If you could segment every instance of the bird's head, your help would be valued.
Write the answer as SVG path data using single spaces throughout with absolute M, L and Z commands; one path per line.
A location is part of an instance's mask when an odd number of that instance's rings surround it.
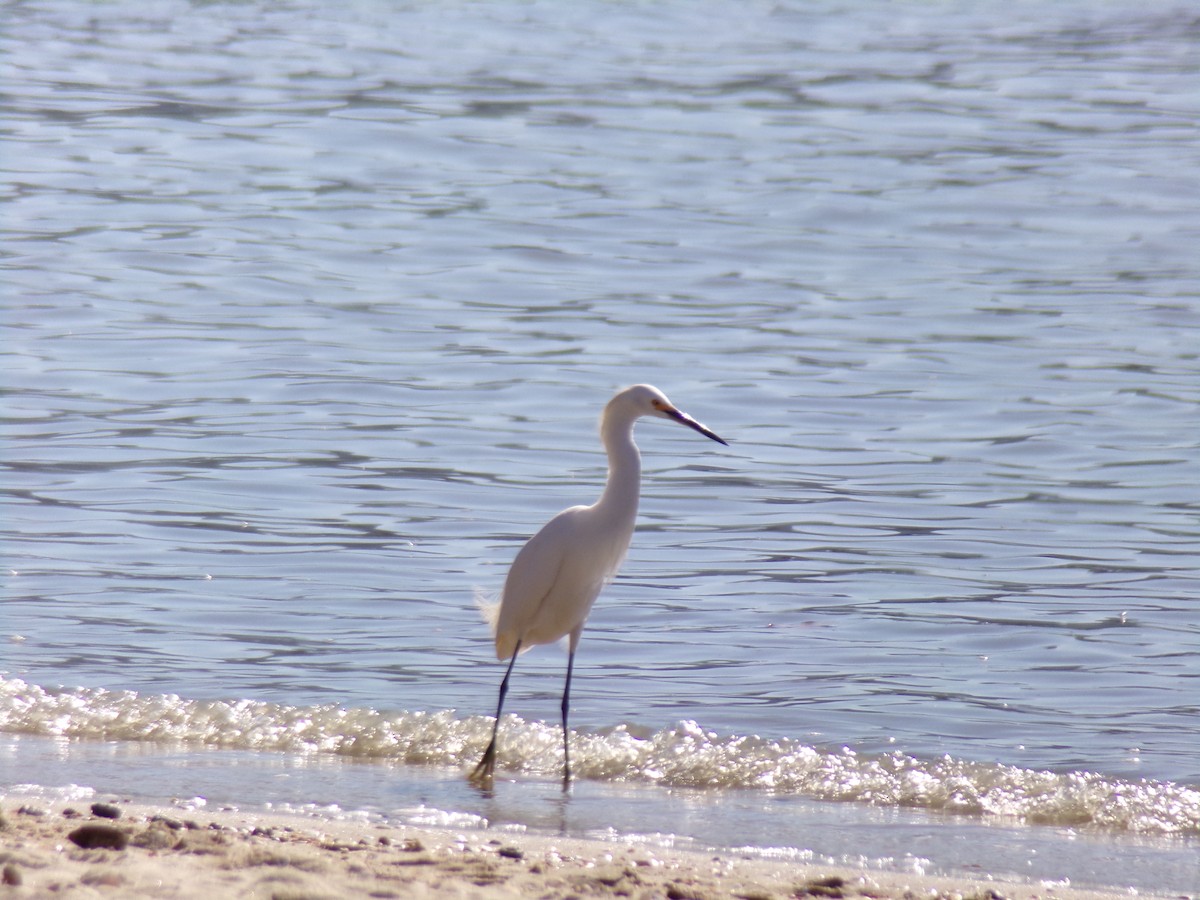
M 664 418 L 678 422 L 723 445 L 728 443 L 705 426 L 677 408 L 662 391 L 651 385 L 639 384 L 627 388 L 618 393 L 610 403 L 610 407 L 621 406 L 633 417 L 648 416 Z

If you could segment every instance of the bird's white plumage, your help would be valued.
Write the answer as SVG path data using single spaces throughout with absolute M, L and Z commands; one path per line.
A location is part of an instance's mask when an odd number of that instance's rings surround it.
M 613 558 L 616 547 L 602 552 L 602 545 L 614 543 L 597 532 L 597 517 L 593 507 L 577 506 L 559 513 L 525 544 L 516 557 L 506 579 L 496 626 L 496 650 L 498 658 L 506 659 L 511 656 L 519 639 L 523 649 L 558 640 L 581 628 L 597 596 L 619 566 L 623 553 Z M 582 546 L 595 549 L 596 555 L 610 557 L 608 565 L 598 565 L 590 549 L 586 559 L 575 549 Z
M 609 461 L 608 479 L 601 497 L 591 506 L 574 506 L 556 515 L 520 549 L 510 569 L 497 607 L 484 606 L 484 613 L 495 632 L 496 653 L 499 659 L 508 659 L 534 645 L 552 642 L 568 636 L 571 662 L 588 614 L 603 587 L 614 577 L 627 552 L 636 519 L 640 481 L 640 455 L 633 438 L 633 427 L 639 417 L 650 416 L 673 419 L 724 445 L 724 440 L 674 407 L 662 392 L 649 385 L 636 385 L 620 391 L 608 402 L 601 420 L 600 433 Z M 472 778 L 490 779 L 495 756 L 496 729 L 494 725 L 492 740 Z M 564 751 L 566 755 L 566 721 L 571 669 L 569 664 L 563 704 Z M 506 672 L 497 709 L 497 726 L 508 681 Z

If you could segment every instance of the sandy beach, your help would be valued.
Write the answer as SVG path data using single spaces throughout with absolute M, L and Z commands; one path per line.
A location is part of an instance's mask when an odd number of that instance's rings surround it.
M 359 897 L 394 898 L 539 898 L 543 900 L 627 896 L 636 900 L 819 898 L 974 898 L 978 900 L 1052 898 L 1063 900 L 1129 896 L 1129 891 L 1076 890 L 1059 885 L 1025 884 L 986 877 L 931 877 L 739 858 L 733 855 L 680 852 L 629 844 L 481 831 L 451 831 L 235 811 L 201 811 L 118 802 L 49 807 L 8 802 L 0 822 L 0 896 L 24 897 L 271 898 L 282 900 Z

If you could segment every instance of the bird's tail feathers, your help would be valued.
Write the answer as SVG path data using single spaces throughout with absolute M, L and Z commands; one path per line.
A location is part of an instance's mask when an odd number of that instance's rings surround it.
M 490 628 L 495 640 L 497 659 L 508 659 L 516 652 L 518 644 L 516 636 L 511 630 L 503 634 L 499 633 L 498 627 L 503 595 L 496 593 L 490 593 L 477 588 L 474 592 L 475 602 L 482 616 Z M 522 646 L 522 651 L 529 648 Z
M 495 592 L 489 592 L 477 587 L 474 590 L 474 601 L 484 620 L 495 635 L 497 628 L 500 610 L 499 594 Z

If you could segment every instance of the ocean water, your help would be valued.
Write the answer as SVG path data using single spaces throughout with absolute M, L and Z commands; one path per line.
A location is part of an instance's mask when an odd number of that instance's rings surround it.
M 4 433 L 0 790 L 50 800 L 103 792 L 478 827 L 523 828 L 925 870 L 967 869 L 1179 893 L 1200 891 L 1200 278 L 1197 137 L 1200 17 L 1184 3 L 523 3 L 383 4 L 119 2 L 0 2 Z M 501 673 L 472 596 L 497 589 L 519 544 L 559 508 L 595 499 L 606 473 L 594 426 L 611 392 L 648 381 L 731 442 L 726 449 L 661 421 L 638 426 L 645 475 L 639 525 L 626 567 L 596 605 L 577 657 L 572 703 L 574 788 L 562 794 L 557 714 L 566 654 L 549 646 L 520 658 L 506 707 L 497 789 L 481 795 L 463 779 L 485 744 Z

